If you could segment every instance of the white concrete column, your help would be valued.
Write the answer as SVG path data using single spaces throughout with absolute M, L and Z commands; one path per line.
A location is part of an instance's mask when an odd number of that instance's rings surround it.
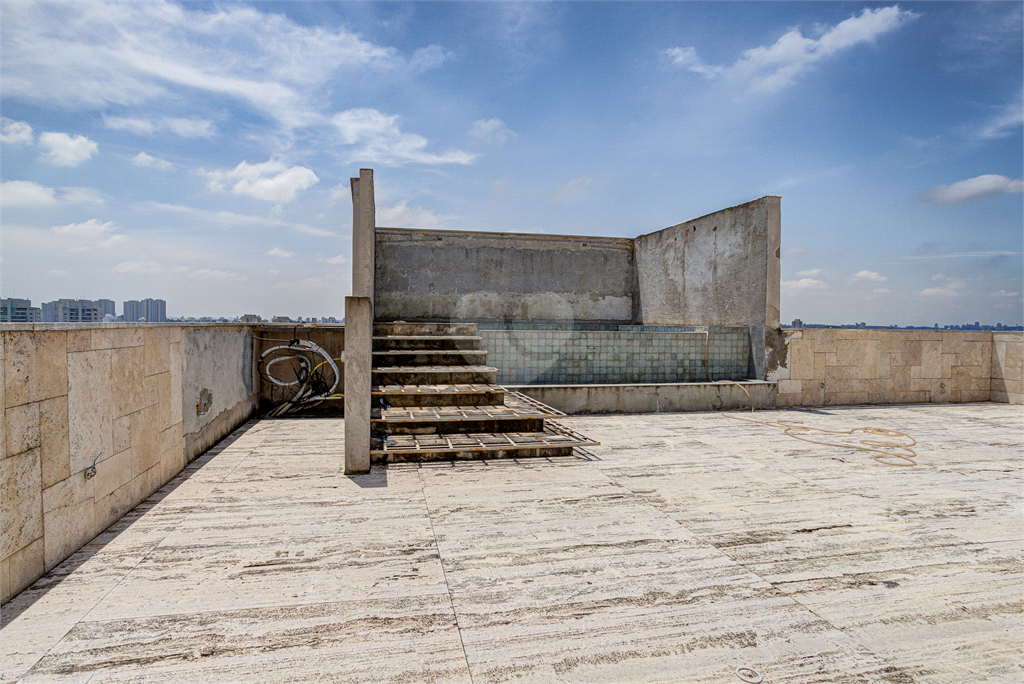
M 370 469 L 371 407 L 372 338 L 373 322 L 371 300 L 367 297 L 345 297 L 345 334 L 344 405 L 345 455 L 344 474 L 368 473 Z
M 351 179 L 353 206 L 352 248 L 352 297 L 369 297 L 372 303 L 374 295 L 375 257 L 375 208 L 373 174 L 373 169 L 360 169 L 360 177 Z

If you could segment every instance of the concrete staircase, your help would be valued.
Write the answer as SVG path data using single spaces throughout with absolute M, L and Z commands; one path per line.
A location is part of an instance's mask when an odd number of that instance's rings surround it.
M 498 369 L 486 365 L 487 352 L 481 349 L 476 324 L 412 323 L 375 323 L 373 337 L 371 460 L 376 463 L 567 456 L 577 447 L 598 444 L 549 419 L 563 414 L 520 393 L 509 391 L 495 384 Z

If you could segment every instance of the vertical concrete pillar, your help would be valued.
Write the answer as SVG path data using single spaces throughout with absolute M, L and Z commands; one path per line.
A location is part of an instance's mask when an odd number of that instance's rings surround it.
M 373 304 L 375 264 L 375 207 L 372 169 L 360 169 L 360 177 L 351 179 L 353 207 L 352 242 L 352 295 L 345 300 L 345 395 L 344 399 L 345 417 L 345 474 L 365 473 L 370 471 L 371 407 Z
M 373 174 L 373 169 L 360 169 L 360 177 L 351 179 L 353 206 L 352 253 L 352 297 L 369 297 L 372 303 L 374 294 L 375 256 L 375 208 Z
M 344 474 L 368 473 L 370 469 L 370 439 L 372 335 L 373 323 L 371 300 L 367 297 L 345 297 L 345 368 L 344 377 L 345 455 Z

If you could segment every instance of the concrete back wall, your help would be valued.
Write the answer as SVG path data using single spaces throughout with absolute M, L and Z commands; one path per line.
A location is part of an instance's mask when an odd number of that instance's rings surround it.
M 750 366 L 747 377 L 762 379 L 771 378 L 784 351 L 778 338 L 780 299 L 781 197 L 768 196 L 635 238 L 636 288 L 636 317 L 647 325 L 693 325 L 748 326 L 750 330 Z
M 375 292 L 375 316 L 378 320 L 455 319 L 459 320 L 548 321 L 578 320 L 629 323 L 633 316 L 633 245 L 630 239 L 377 228 Z
M 768 196 L 632 239 L 378 228 L 375 245 L 375 317 L 380 320 L 462 320 L 516 322 L 554 322 L 595 321 L 649 325 L 747 326 L 750 330 L 748 377 L 768 378 L 784 352 L 778 336 L 781 220 L 779 196 Z
M 256 404 L 252 372 L 250 329 L 246 326 L 182 326 L 175 324 L 24 325 L 5 324 L 0 335 L 0 405 L 3 409 L 0 472 L 0 599 L 3 603 L 75 551 L 177 474 L 189 461 L 249 416 Z M 213 390 L 212 410 L 199 417 L 194 407 L 203 387 Z M 96 459 L 96 476 L 86 480 L 84 472 Z
M 635 238 L 639 314 L 645 325 L 766 325 L 777 328 L 779 324 L 778 270 L 770 267 L 779 263 L 780 233 L 780 197 L 763 198 Z

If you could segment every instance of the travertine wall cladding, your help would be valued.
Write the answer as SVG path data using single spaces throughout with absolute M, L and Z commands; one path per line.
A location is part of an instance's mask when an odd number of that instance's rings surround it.
M 148 326 L 6 326 L 0 337 L 2 433 L 3 458 L 0 462 L 0 598 L 4 602 L 75 551 L 177 474 L 188 461 L 183 438 L 182 340 L 191 333 L 179 326 L 157 324 Z M 223 359 L 237 374 L 246 372 L 241 358 Z M 96 476 L 86 480 L 85 470 L 96 463 Z M 250 414 L 235 417 L 235 426 Z
M 1015 332 L 1011 333 L 993 333 L 992 360 L 991 401 L 1007 402 L 1013 404 L 1024 404 L 1024 333 Z
M 787 330 L 788 352 L 786 365 L 778 369 L 778 406 L 950 402 L 989 401 L 993 371 L 993 336 L 990 332 L 824 329 Z

